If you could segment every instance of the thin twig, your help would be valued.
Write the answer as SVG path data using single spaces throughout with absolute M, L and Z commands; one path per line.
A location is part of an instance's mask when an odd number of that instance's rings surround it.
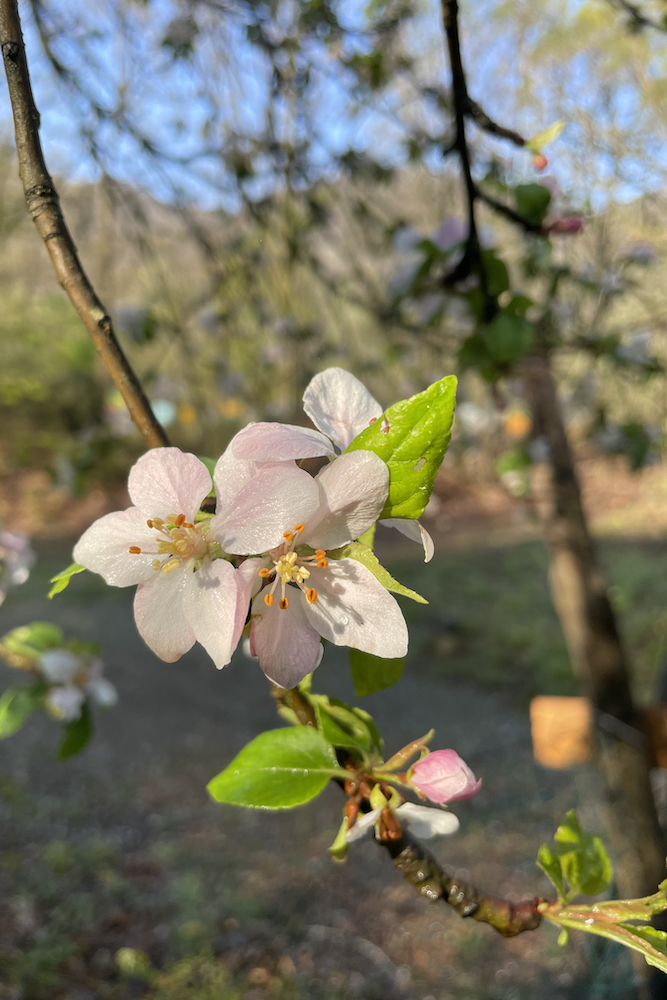
M 482 190 L 478 188 L 477 193 L 478 198 L 490 207 L 497 213 L 502 215 L 528 233 L 543 234 L 545 229 L 542 224 L 533 223 L 526 219 L 512 208 L 492 197 Z
M 12 108 L 20 175 L 28 210 L 47 248 L 59 281 L 82 320 L 127 406 L 131 416 L 149 447 L 158 447 L 170 444 L 167 435 L 155 417 L 141 386 L 114 334 L 112 322 L 84 270 L 65 220 L 55 186 L 47 168 L 39 136 L 40 117 L 33 96 L 18 10 L 17 0 L 0 0 L 0 42 Z
M 467 116 L 473 119 L 480 129 L 499 138 L 508 140 L 520 147 L 525 146 L 526 140 L 517 132 L 500 125 L 490 118 L 477 102 L 473 101 L 468 95 L 464 112 Z

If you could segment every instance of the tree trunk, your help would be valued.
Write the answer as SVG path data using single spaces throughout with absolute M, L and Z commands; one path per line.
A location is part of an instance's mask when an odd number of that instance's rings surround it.
M 550 560 L 549 579 L 552 597 L 565 637 L 574 672 L 595 709 L 597 737 L 596 761 L 602 776 L 607 818 L 606 831 L 615 862 L 615 875 L 620 896 L 628 898 L 652 893 L 665 876 L 665 848 L 653 798 L 645 741 L 631 691 L 628 664 L 583 509 L 580 488 L 558 401 L 547 350 L 526 358 L 523 372 L 533 416 L 535 433 L 547 439 L 550 449 L 551 483 L 544 513 L 545 538 Z M 665 984 L 652 983 L 652 996 L 666 996 L 667 977 L 659 976 Z

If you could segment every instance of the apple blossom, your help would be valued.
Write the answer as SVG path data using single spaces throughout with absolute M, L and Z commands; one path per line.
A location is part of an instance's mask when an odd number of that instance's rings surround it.
M 199 640 L 219 668 L 228 663 L 242 633 L 252 587 L 256 579 L 256 560 L 247 560 L 238 570 L 223 556 L 227 552 L 247 554 L 264 551 L 281 543 L 284 520 L 289 516 L 306 474 L 289 463 L 259 465 L 236 460 L 228 449 L 218 462 L 214 474 L 217 501 L 215 517 L 195 524 L 195 516 L 211 488 L 211 477 L 205 465 L 193 455 L 172 447 L 153 450 L 142 456 L 129 472 L 128 489 L 133 506 L 124 511 L 111 513 L 94 522 L 74 548 L 75 561 L 101 575 L 109 585 L 121 587 L 138 585 L 134 603 L 135 622 L 143 639 L 162 660 L 175 662 Z M 301 507 L 309 516 L 317 507 L 316 497 Z
M 118 696 L 114 685 L 103 676 L 103 664 L 100 658 L 95 658 L 92 662 L 84 655 L 77 654 L 65 649 L 48 649 L 40 656 L 38 667 L 43 677 L 50 686 L 46 699 L 46 707 L 50 714 L 62 721 L 69 722 L 80 718 L 83 705 L 87 698 L 108 709 L 117 703 Z
M 408 781 L 419 793 L 432 801 L 440 804 L 469 798 L 477 794 L 481 786 L 481 779 L 477 780 L 469 767 L 452 748 L 430 752 L 410 768 L 408 775 Z
M 294 504 L 288 530 L 283 531 L 280 544 L 270 548 L 260 565 L 259 577 L 265 588 L 253 600 L 250 638 L 252 654 L 258 656 L 261 667 L 270 679 L 285 689 L 293 686 L 317 666 L 322 656 L 321 636 L 336 645 L 348 645 L 387 659 L 404 656 L 407 650 L 407 628 L 398 603 L 365 565 L 351 558 L 331 559 L 327 551 L 336 549 L 359 537 L 373 525 L 387 498 L 389 474 L 386 464 L 373 453 L 360 450 L 340 456 L 313 478 L 300 469 L 294 472 L 302 478 L 300 494 Z
M 347 449 L 349 445 L 363 430 L 382 416 L 383 409 L 366 388 L 356 377 L 340 368 L 330 368 L 315 376 L 306 388 L 303 398 L 305 412 L 315 425 L 317 430 L 297 426 L 262 422 L 250 425 L 237 434 L 231 446 L 236 457 L 262 462 L 268 461 L 302 459 L 326 456 L 331 458 Z M 434 556 L 434 546 L 431 537 L 419 521 L 399 518 L 387 518 L 378 523 L 397 530 L 409 538 L 423 544 L 426 563 Z
M 404 827 L 420 840 L 424 840 L 452 834 L 458 831 L 460 823 L 457 817 L 450 812 L 408 802 L 404 802 L 393 810 L 400 823 Z M 374 827 L 377 835 L 377 825 L 382 813 L 382 808 L 378 808 L 359 816 L 355 822 L 346 833 L 346 842 L 351 843 L 360 839 Z
M 25 583 L 29 576 L 30 570 L 35 561 L 35 555 L 29 544 L 28 538 L 23 534 L 4 531 L 0 529 L 0 604 L 2 604 L 10 587 Z

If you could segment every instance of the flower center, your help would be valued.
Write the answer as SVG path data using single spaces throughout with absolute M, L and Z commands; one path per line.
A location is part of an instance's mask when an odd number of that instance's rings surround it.
M 152 563 L 153 569 L 167 574 L 177 569 L 190 560 L 203 560 L 209 553 L 209 545 L 206 539 L 210 525 L 207 521 L 199 525 L 195 525 L 186 521 L 185 514 L 169 514 L 166 519 L 154 518 L 147 521 L 148 527 L 156 530 L 155 539 L 158 547 L 154 550 L 143 550 L 138 546 L 130 546 L 129 550 L 130 554 L 151 554 L 162 558 L 155 558 Z
M 264 597 L 265 605 L 272 607 L 274 600 L 274 593 L 280 584 L 281 590 L 279 606 L 284 611 L 289 605 L 289 600 L 286 595 L 286 587 L 288 583 L 295 583 L 304 593 L 308 602 L 312 604 L 317 601 L 317 592 L 315 588 L 305 586 L 305 581 L 310 577 L 313 564 L 319 568 L 327 568 L 326 551 L 318 548 L 312 556 L 299 556 L 295 549 L 298 538 L 305 528 L 304 524 L 297 524 L 292 531 L 286 531 L 283 536 L 285 540 L 278 548 L 270 550 L 269 556 L 273 562 L 273 568 L 264 567 L 259 572 L 259 576 L 265 579 L 275 576 L 271 589 Z

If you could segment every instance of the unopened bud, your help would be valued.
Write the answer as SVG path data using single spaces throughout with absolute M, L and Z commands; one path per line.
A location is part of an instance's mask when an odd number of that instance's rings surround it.
M 440 804 L 472 797 L 478 792 L 481 786 L 481 779 L 477 780 L 472 771 L 453 749 L 444 749 L 430 753 L 419 761 L 410 769 L 408 779 L 411 785 L 419 792 L 432 801 Z
M 560 234 L 569 235 L 579 233 L 583 228 L 583 219 L 579 216 L 571 216 L 558 219 L 543 228 L 544 234 Z
M 548 159 L 544 154 L 540 153 L 533 157 L 533 165 L 535 170 L 539 172 L 543 171 L 548 165 Z

